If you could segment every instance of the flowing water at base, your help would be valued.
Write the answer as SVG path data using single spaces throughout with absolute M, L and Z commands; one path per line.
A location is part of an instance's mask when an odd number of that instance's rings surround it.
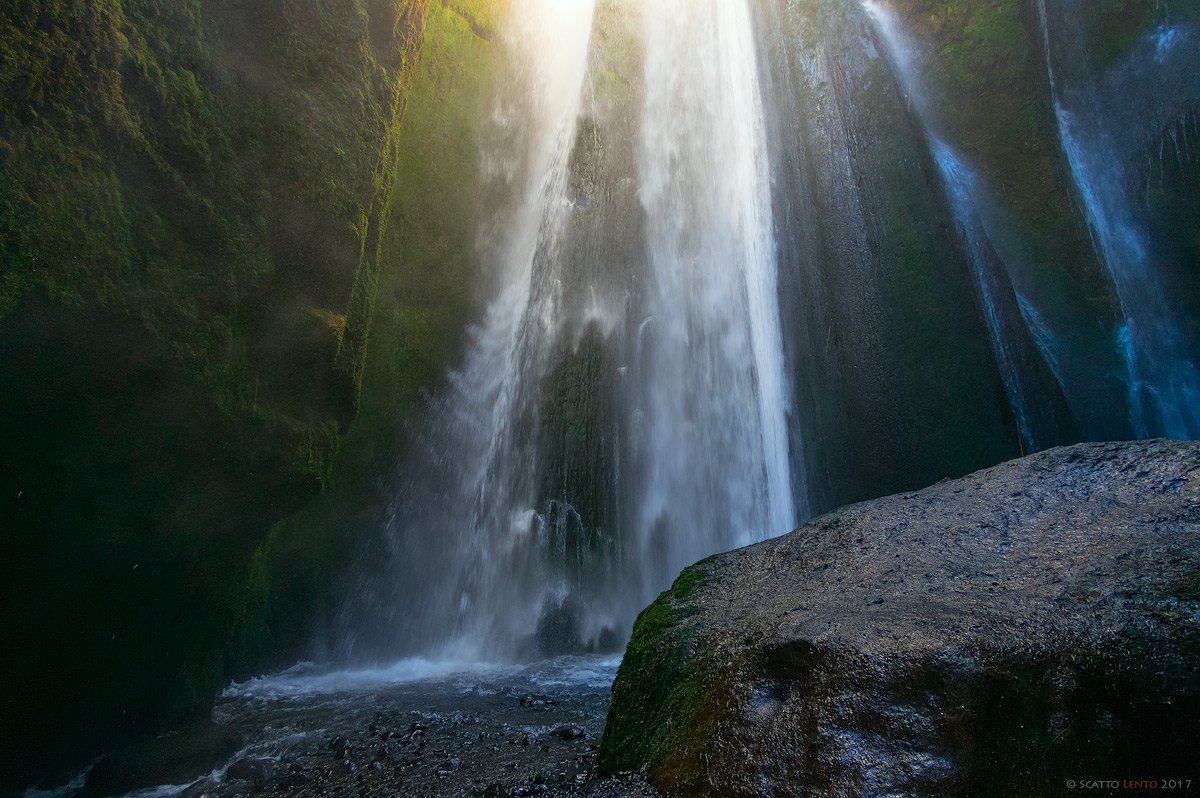
M 647 798 L 658 794 L 636 775 L 604 780 L 594 778 L 595 751 L 605 720 L 619 657 L 563 657 L 525 666 L 407 660 L 371 670 L 333 670 L 303 663 L 284 672 L 232 685 L 219 697 L 213 716 L 218 723 L 241 731 L 246 745 L 216 769 L 192 783 L 156 786 L 127 794 L 127 798 L 233 798 L 240 795 L 286 795 L 292 798 L 333 795 L 476 796 L 594 796 L 598 798 Z M 59 790 L 28 791 L 24 798 L 66 798 L 82 787 L 86 772 Z

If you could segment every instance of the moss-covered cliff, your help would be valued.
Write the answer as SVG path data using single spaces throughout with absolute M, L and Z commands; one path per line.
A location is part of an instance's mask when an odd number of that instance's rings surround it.
M 3 734 L 26 742 L 6 749 L 0 772 L 7 777 L 114 743 L 128 733 L 160 725 L 201 708 L 228 672 L 225 655 L 233 629 L 243 622 L 254 552 L 275 520 L 298 509 L 326 483 L 339 434 L 355 414 L 379 274 L 379 256 L 397 173 L 400 125 L 424 32 L 428 0 L 336 0 L 320 3 L 237 0 L 37 0 L 8 5 L 0 18 L 0 445 L 7 461 L 0 477 L 0 588 L 6 613 Z
M 425 44 L 413 78 L 406 117 L 400 129 L 396 184 L 381 245 L 378 298 L 363 375 L 359 412 L 339 445 L 326 493 L 305 510 L 278 523 L 255 556 L 254 607 L 238 634 L 246 648 L 285 666 L 300 656 L 315 638 L 321 638 L 344 596 L 335 595 L 334 585 L 363 576 L 346 572 L 358 557 L 373 557 L 370 551 L 394 498 L 392 476 L 397 460 L 420 429 L 415 422 L 429 394 L 437 391 L 449 367 L 460 359 L 464 332 L 476 309 L 475 283 L 477 264 L 474 248 L 478 211 L 480 120 L 485 118 L 502 19 L 510 0 L 477 0 L 473 3 L 432 4 L 428 13 Z

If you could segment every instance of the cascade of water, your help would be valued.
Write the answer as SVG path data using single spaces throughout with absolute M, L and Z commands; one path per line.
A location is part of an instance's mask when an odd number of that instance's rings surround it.
M 605 249 L 580 244 L 598 214 L 622 213 L 610 191 L 594 203 L 572 169 L 588 170 L 588 152 L 606 135 L 584 102 L 593 2 L 520 0 L 510 13 L 512 72 L 501 84 L 482 155 L 484 170 L 509 198 L 483 227 L 481 251 L 494 298 L 471 334 L 465 364 L 451 376 L 449 393 L 433 404 L 424 444 L 406 466 L 388 527 L 389 557 L 347 613 L 371 617 L 344 653 L 387 655 L 422 652 L 444 657 L 502 659 L 535 654 L 561 624 L 577 644 L 604 640 L 603 626 L 628 627 L 636 612 L 684 566 L 714 552 L 790 531 L 807 508 L 793 499 L 787 424 L 789 385 L 784 373 L 765 137 L 749 11 L 746 2 L 678 0 L 642 4 L 645 85 L 639 123 L 618 128 L 636 134 L 638 192 L 625 200 L 641 205 L 644 274 L 625 290 L 635 308 L 627 313 L 602 312 L 594 278 L 620 286 Z M 581 430 L 613 419 L 580 418 L 576 427 L 547 422 L 547 400 L 591 409 L 583 390 L 619 394 L 616 425 L 632 439 L 615 447 L 608 477 L 625 486 L 590 494 L 621 502 L 625 528 L 603 531 L 595 558 L 585 579 L 571 576 L 567 538 L 589 538 L 596 524 L 553 492 L 563 483 L 545 480 L 546 459 L 583 444 Z M 596 372 L 577 358 L 586 338 L 599 359 L 626 364 Z M 587 377 L 563 377 L 565 362 Z M 575 146 L 579 128 L 594 136 Z
M 1015 337 L 1009 326 L 1013 322 L 999 311 L 999 296 L 1003 288 L 989 258 L 991 249 L 981 222 L 972 204 L 972 194 L 977 188 L 975 175 L 952 149 L 933 137 L 934 156 L 947 190 L 958 228 L 965 245 L 976 287 L 1007 396 L 1027 452 L 1044 448 L 1035 431 L 1031 407 L 1036 399 L 1019 366 L 1012 341 Z
M 1078 27 L 1069 23 L 1081 16 L 1074 0 L 1061 0 L 1061 25 L 1047 11 L 1047 0 L 1039 0 L 1037 6 L 1061 142 L 1073 175 L 1098 254 L 1105 263 L 1119 297 L 1125 320 L 1118 345 L 1125 356 L 1130 399 L 1130 422 L 1139 436 L 1163 435 L 1182 438 L 1200 437 L 1200 376 L 1194 355 L 1195 344 L 1183 330 L 1161 274 L 1128 170 L 1148 144 L 1140 139 L 1169 120 L 1158 117 L 1175 112 L 1176 104 L 1200 98 L 1200 80 L 1197 59 L 1200 41 L 1194 28 L 1163 26 L 1142 40 L 1125 60 L 1112 66 L 1103 76 L 1089 76 L 1081 66 L 1087 57 Z
M 449 394 L 433 405 L 423 448 L 406 469 L 405 485 L 394 500 L 388 523 L 389 563 L 375 572 L 347 613 L 372 617 L 362 638 L 344 642 L 347 655 L 439 649 L 441 654 L 463 658 L 512 656 L 534 629 L 545 593 L 559 588 L 539 556 L 539 533 L 546 531 L 533 510 L 536 486 L 537 388 L 561 327 L 558 247 L 570 205 L 567 192 L 569 162 L 576 134 L 593 12 L 592 0 L 515 0 L 505 44 L 510 54 L 509 73 L 500 81 L 481 155 L 484 173 L 504 199 L 482 229 L 480 248 L 485 272 L 496 293 L 481 322 L 471 330 L 465 362 L 450 378 Z
M 639 347 L 634 432 L 641 489 L 636 531 L 646 594 L 657 589 L 682 566 L 709 553 L 792 530 L 797 516 L 808 515 L 803 496 L 794 501 L 789 470 L 788 389 L 783 369 L 765 133 L 751 20 L 747 3 L 724 0 L 659 0 L 645 5 L 645 94 L 640 145 L 640 198 L 647 217 L 649 283 Z
M 992 245 L 976 204 L 976 197 L 985 191 L 976 174 L 938 134 L 937 113 L 926 91 L 913 57 L 913 46 L 907 41 L 898 19 L 877 0 L 862 0 L 862 6 L 873 21 L 899 81 L 926 134 L 971 268 L 973 280 L 1007 397 L 1026 451 L 1036 451 L 1054 443 L 1055 424 L 1045 411 L 1046 403 L 1039 401 L 1028 367 L 1023 367 L 1018 341 L 1029 333 L 1061 389 L 1063 381 L 1057 368 L 1059 343 L 1043 322 L 1035 327 L 1029 317 L 1040 320 L 1031 303 L 1013 288 Z M 1001 304 L 1009 294 L 1015 302 L 1018 314 L 1031 329 L 1027 332 L 1016 328 L 1019 323 L 1012 313 L 1005 313 Z

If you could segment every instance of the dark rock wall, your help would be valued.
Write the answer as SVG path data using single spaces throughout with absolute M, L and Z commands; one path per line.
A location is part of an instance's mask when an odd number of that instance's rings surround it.
M 1125 321 L 1111 276 L 1097 254 L 1098 246 L 1085 217 L 1085 201 L 1074 181 L 1057 127 L 1051 79 L 1058 85 L 1060 99 L 1065 88 L 1126 82 L 1140 51 L 1153 50 L 1155 43 L 1145 41 L 1164 25 L 1194 25 L 1200 16 L 1194 3 L 1167 5 L 1139 0 L 1109 0 L 1077 3 L 1070 0 L 901 0 L 889 4 L 917 46 L 915 60 L 940 121 L 939 134 L 977 170 L 993 200 L 979 211 L 992 244 L 1003 259 L 1014 288 L 1029 302 L 1060 346 L 1055 367 L 1082 440 L 1126 439 L 1134 434 L 1120 328 Z M 1188 87 L 1167 69 L 1153 79 L 1144 76 L 1131 80 L 1147 90 L 1105 94 L 1114 156 L 1127 174 L 1131 218 L 1144 227 L 1145 265 L 1168 293 L 1180 295 L 1170 306 L 1181 321 L 1180 335 L 1191 335 L 1195 316 L 1194 269 L 1186 265 L 1194 223 L 1189 210 L 1200 188 L 1185 176 L 1188 147 L 1161 146 L 1179 140 L 1195 101 L 1195 83 Z M 1052 33 L 1048 42 L 1041 21 L 1043 5 Z M 1121 142 L 1132 131 L 1145 141 Z M 1163 80 L 1171 89 L 1156 90 Z
M 597 643 L 577 627 L 580 605 L 595 595 L 605 596 L 613 583 L 629 577 L 636 566 L 628 555 L 634 490 L 619 477 L 632 471 L 629 410 L 636 378 L 625 370 L 635 361 L 635 335 L 643 309 L 647 265 L 644 210 L 639 200 L 638 152 L 644 85 L 640 8 L 627 0 L 596 0 L 584 102 L 571 161 L 569 192 L 576 209 L 568 219 L 561 256 L 569 321 L 552 356 L 554 362 L 541 387 L 543 405 L 539 441 L 538 509 L 551 529 L 548 551 L 572 592 L 557 609 L 561 633 L 544 624 L 537 643 L 544 655 L 576 651 Z M 611 647 L 616 637 L 610 627 L 601 636 L 601 647 Z
M 390 542 L 381 532 L 395 503 L 405 501 L 401 463 L 425 451 L 427 403 L 443 389 L 447 371 L 460 362 L 468 324 L 477 318 L 481 303 L 476 245 L 477 221 L 488 200 L 481 193 L 479 154 L 499 50 L 499 28 L 509 0 L 478 0 L 470 5 L 433 3 L 428 12 L 425 45 L 414 74 L 397 155 L 397 181 L 382 242 L 378 297 L 364 369 L 359 411 L 339 445 L 326 492 L 303 510 L 276 525 L 259 552 L 253 601 L 267 617 L 268 625 L 244 631 L 271 655 L 272 664 L 285 667 L 304 657 L 346 656 L 347 613 L 361 617 L 399 586 L 375 575 L 373 566 L 387 559 Z M 413 568 L 421 571 L 420 541 L 411 541 Z M 385 618 L 379 626 L 396 626 L 396 618 Z
M 795 398 L 792 444 L 817 509 L 955 476 L 1020 453 L 1022 448 L 988 341 L 968 261 L 924 128 L 928 126 L 974 170 L 982 187 L 975 208 L 1002 276 L 1003 310 L 1024 333 L 1019 343 L 1038 413 L 1049 420 L 1041 437 L 1050 444 L 1133 437 L 1129 392 L 1120 334 L 1123 317 L 1111 278 L 1099 257 L 1058 131 L 1046 46 L 1037 3 L 1026 0 L 896 0 L 886 3 L 913 46 L 913 63 L 936 119 L 923 119 L 892 71 L 883 43 L 857 0 L 760 1 L 755 5 L 769 125 L 785 343 Z M 1189 335 L 1195 315 L 1194 231 L 1193 109 L 1182 96 L 1174 107 L 1113 109 L 1140 120 L 1150 143 L 1129 157 L 1133 202 L 1144 196 L 1150 237 L 1149 268 L 1181 298 L 1173 304 Z M 1078 57 L 1055 59 L 1059 80 L 1101 80 L 1162 22 L 1190 24 L 1196 10 L 1142 2 L 1067 3 L 1047 0 L 1047 9 L 1081 31 Z M 1041 328 L 1029 333 L 1017 307 L 1038 315 Z
M 922 131 L 888 65 L 871 43 L 872 31 L 857 2 L 759 3 L 758 11 L 771 130 L 776 222 L 785 343 L 795 396 L 794 428 L 816 510 L 858 499 L 928 483 L 1018 455 L 1019 444 L 970 279 L 970 272 L 937 171 Z
M 1114 289 L 1094 249 L 1057 130 L 1044 40 L 1035 3 L 1012 0 L 997 2 L 914 0 L 896 4 L 898 14 L 921 48 L 916 57 L 947 138 L 978 170 L 996 199 L 996 208 L 985 209 L 985 223 L 995 246 L 1005 260 L 1015 288 L 1035 305 L 1070 353 L 1058 365 L 1083 439 L 1099 440 L 1130 437 L 1132 431 L 1123 415 L 1109 410 L 1127 402 L 1116 343 L 1120 312 Z M 1140 21 L 1125 31 L 1130 44 L 1144 23 Z M 1104 4 L 1090 4 L 1098 16 Z
M 304 2 L 55 1 L 8 3 L 0 16 L 0 447 L 0 598 L 6 615 L 0 734 L 24 743 L 4 750 L 0 771 L 6 781 L 197 711 L 244 656 L 229 640 L 245 618 L 255 552 L 274 521 L 297 510 L 326 483 L 338 437 L 355 414 L 379 270 L 380 244 L 395 183 L 399 127 L 424 33 L 427 0 Z

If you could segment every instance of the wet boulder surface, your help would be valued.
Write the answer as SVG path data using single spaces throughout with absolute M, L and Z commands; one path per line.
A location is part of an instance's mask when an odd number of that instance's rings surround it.
M 1081 445 L 1050 450 L 922 490 L 848 506 L 814 520 L 789 535 L 702 561 L 688 569 L 639 618 L 616 681 L 598 761 L 600 774 L 648 768 L 649 781 L 667 796 L 1056 796 L 1097 780 L 1197 779 L 1200 771 L 1200 523 L 1200 442 L 1159 441 Z

